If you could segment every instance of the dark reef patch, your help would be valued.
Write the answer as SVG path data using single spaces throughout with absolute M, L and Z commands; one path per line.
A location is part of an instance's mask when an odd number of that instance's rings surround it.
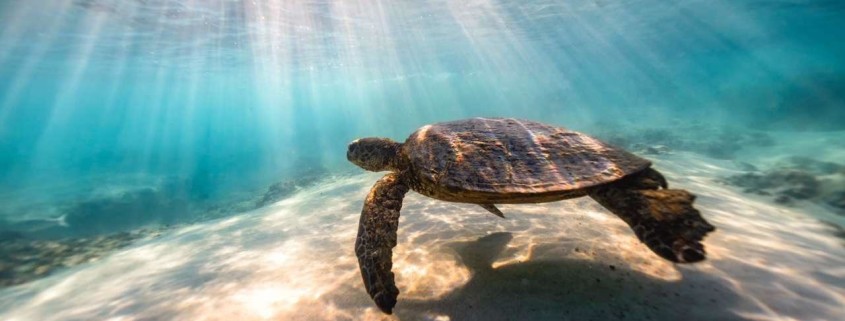
M 826 204 L 834 208 L 839 209 L 845 215 L 845 190 L 837 190 L 827 195 L 822 198 L 825 203 Z
M 845 245 L 845 228 L 835 223 L 834 223 L 827 221 L 822 220 L 821 222 L 825 225 L 831 229 L 832 235 L 836 237 L 841 239 L 843 245 Z
M 226 199 L 197 201 L 191 190 L 193 180 L 173 178 L 164 179 L 157 185 L 131 188 L 124 186 L 117 191 L 110 189 L 105 193 L 92 193 L 83 199 L 58 205 L 58 217 L 8 221 L 0 216 L 0 287 L 26 283 L 48 275 L 55 271 L 91 261 L 131 244 L 138 239 L 156 236 L 167 230 L 184 225 L 232 216 L 250 211 L 287 197 L 299 190 L 317 184 L 329 175 L 326 170 L 304 170 L 298 176 L 273 184 L 263 193 L 242 193 Z
M 736 186 L 744 188 L 743 192 L 769 196 L 773 196 L 775 201 L 779 203 L 791 203 L 793 199 L 804 200 L 812 199 L 817 196 L 819 192 L 821 183 L 814 175 L 803 171 L 786 169 L 779 169 L 761 173 L 748 173 L 732 176 L 726 179 L 727 183 Z
M 301 189 L 314 186 L 324 178 L 328 176 L 328 171 L 320 166 L 315 167 L 309 167 L 304 170 L 295 177 L 275 183 L 269 186 L 261 197 L 255 203 L 256 208 L 265 206 L 285 198 Z
M 0 231 L 7 231 L 0 238 L 7 238 L 16 233 L 32 239 L 51 240 L 66 238 L 95 236 L 146 228 L 193 223 L 222 218 L 254 210 L 285 198 L 302 189 L 313 186 L 329 176 L 329 172 L 322 168 L 312 166 L 295 175 L 273 184 L 263 191 L 242 191 L 223 197 L 216 197 L 208 199 L 197 199 L 192 187 L 196 181 L 190 178 L 168 177 L 160 179 L 155 184 L 139 185 L 123 185 L 107 186 L 84 194 L 76 199 L 58 201 L 50 206 L 51 215 L 44 217 L 35 216 L 34 218 L 13 220 L 14 215 L 5 213 L 0 217 Z
M 677 124 L 660 127 L 649 127 L 641 128 L 629 127 L 613 122 L 602 122 L 595 124 L 597 128 L 596 136 L 610 144 L 644 154 L 658 154 L 665 153 L 660 151 L 679 150 L 694 152 L 718 159 L 733 159 L 739 151 L 749 147 L 768 147 L 776 144 L 775 140 L 767 133 L 743 128 L 694 122 L 688 123 L 679 121 Z
M 147 239 L 159 236 L 162 230 L 152 229 L 137 230 L 139 231 L 117 233 L 92 237 L 69 238 L 57 240 L 39 240 L 26 238 L 23 234 L 11 231 L 0 231 L 0 287 L 12 286 L 32 281 L 49 275 L 62 269 L 94 261 L 116 250 L 127 246 L 140 239 Z
M 816 160 L 808 157 L 800 156 L 792 156 L 785 161 L 778 164 L 779 167 L 787 168 L 806 171 L 817 175 L 838 174 L 836 173 L 845 174 L 845 165 L 836 163 Z
M 65 222 L 71 230 L 72 235 L 90 235 L 129 230 L 152 224 L 172 224 L 189 212 L 189 202 L 185 199 L 172 197 L 170 194 L 150 188 L 146 188 L 124 192 L 118 195 L 103 197 L 82 201 L 72 205 L 65 211 Z
M 766 171 L 756 171 L 731 176 L 724 179 L 725 183 L 742 188 L 743 192 L 772 197 L 775 202 L 782 204 L 791 204 L 798 200 L 814 202 L 831 208 L 837 213 L 845 215 L 845 165 L 830 162 L 820 161 L 805 157 L 796 156 L 787 158 Z

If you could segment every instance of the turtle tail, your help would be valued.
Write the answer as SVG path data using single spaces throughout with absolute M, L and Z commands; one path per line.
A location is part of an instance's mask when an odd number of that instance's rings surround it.
M 660 173 L 650 168 L 640 173 L 618 181 L 597 187 L 590 191 L 589 195 L 600 204 L 624 220 L 632 229 L 640 241 L 644 243 L 655 253 L 665 259 L 679 263 L 692 263 L 704 260 L 707 255 L 701 242 L 707 234 L 715 230 L 714 226 L 708 223 L 693 206 L 695 196 L 685 190 L 675 189 L 667 189 L 667 184 Z

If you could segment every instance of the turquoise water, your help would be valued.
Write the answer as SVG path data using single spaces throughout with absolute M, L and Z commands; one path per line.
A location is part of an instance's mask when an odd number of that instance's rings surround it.
M 840 1 L 637 1 L 624 4 L 612 1 L 481 1 L 458 4 L 447 1 L 418 2 L 246 1 L 29 1 L 3 3 L 0 72 L 2 186 L 19 189 L 35 180 L 114 172 L 225 176 L 208 179 L 210 184 L 239 184 L 293 171 L 299 159 L 333 168 L 347 166 L 342 156 L 347 143 L 358 136 L 384 136 L 402 139 L 414 129 L 430 122 L 477 116 L 507 116 L 536 119 L 582 129 L 594 122 L 621 119 L 645 123 L 675 118 L 738 122 L 743 125 L 798 129 L 845 128 L 843 101 L 845 44 L 840 40 L 845 21 Z
M 0 2 L 0 231 L 21 239 L 55 240 L 202 222 L 254 210 L 326 182 L 362 172 L 346 161 L 346 144 L 359 137 L 382 136 L 400 141 L 424 124 L 473 117 L 513 117 L 541 121 L 586 132 L 645 155 L 671 149 L 667 168 L 690 161 L 678 154 L 730 167 L 701 186 L 737 189 L 741 195 L 775 204 L 842 230 L 845 193 L 842 134 L 845 120 L 845 2 L 834 0 L 714 0 L 440 1 L 35 0 Z M 747 177 L 723 186 L 719 181 L 742 173 L 770 177 L 771 182 Z M 839 284 L 832 291 L 842 296 L 841 272 L 829 282 Z M 802 172 L 792 176 L 769 173 L 785 168 Z M 359 208 L 364 195 L 344 201 Z M 777 189 L 786 183 L 800 191 L 784 192 Z M 822 319 L 843 312 L 834 308 Z

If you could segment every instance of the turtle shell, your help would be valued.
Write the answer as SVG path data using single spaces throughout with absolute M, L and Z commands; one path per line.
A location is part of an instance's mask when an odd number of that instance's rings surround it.
M 403 146 L 403 150 L 417 176 L 429 186 L 467 193 L 522 195 L 571 192 L 617 180 L 627 175 L 638 172 L 650 166 L 650 161 L 581 133 L 532 121 L 503 118 L 474 118 L 424 126 L 409 136 Z

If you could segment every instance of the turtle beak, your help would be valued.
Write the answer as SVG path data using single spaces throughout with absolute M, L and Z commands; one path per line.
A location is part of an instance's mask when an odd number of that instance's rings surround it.
M 391 170 L 391 162 L 392 158 L 396 157 L 397 149 L 398 144 L 388 139 L 371 137 L 357 140 L 350 143 L 347 150 L 347 160 L 367 171 L 379 172 L 380 171 Z
M 347 156 L 347 160 L 353 163 L 357 164 L 358 163 L 354 161 L 357 159 L 357 151 L 359 146 L 358 141 L 360 140 L 355 140 L 348 145 Z

